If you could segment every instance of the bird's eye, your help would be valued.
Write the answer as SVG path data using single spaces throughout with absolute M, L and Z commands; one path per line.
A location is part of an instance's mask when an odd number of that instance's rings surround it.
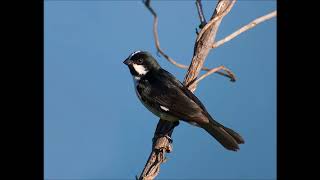
M 137 60 L 139 64 L 142 64 L 143 63 L 143 59 L 139 59 Z

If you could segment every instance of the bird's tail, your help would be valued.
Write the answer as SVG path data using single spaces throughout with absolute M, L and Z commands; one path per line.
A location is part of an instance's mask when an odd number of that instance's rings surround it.
M 239 150 L 239 145 L 237 144 L 242 144 L 244 143 L 244 139 L 237 133 L 231 129 L 223 126 L 223 125 L 220 124 L 213 120 L 210 120 L 209 123 L 204 123 L 200 125 L 203 129 L 204 129 L 219 142 L 227 149 L 230 150 L 235 151 Z

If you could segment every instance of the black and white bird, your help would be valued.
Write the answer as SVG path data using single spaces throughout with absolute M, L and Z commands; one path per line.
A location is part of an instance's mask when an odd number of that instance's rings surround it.
M 236 151 L 239 149 L 239 144 L 244 144 L 244 139 L 237 133 L 231 129 L 224 126 L 213 119 L 199 99 L 171 74 L 165 70 L 161 68 L 157 61 L 153 58 L 151 54 L 145 51 L 136 51 L 130 55 L 123 63 L 127 65 L 133 77 L 135 90 L 138 97 L 144 106 L 154 114 L 164 120 L 175 122 L 181 120 L 204 129 L 227 149 L 229 150 Z

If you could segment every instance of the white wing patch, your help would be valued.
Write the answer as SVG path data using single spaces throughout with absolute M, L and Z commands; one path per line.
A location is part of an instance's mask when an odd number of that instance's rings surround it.
M 144 75 L 148 72 L 146 68 L 142 65 L 133 64 L 133 67 L 138 74 L 140 75 Z
M 160 105 L 160 108 L 165 111 L 169 111 L 169 109 L 165 107 Z

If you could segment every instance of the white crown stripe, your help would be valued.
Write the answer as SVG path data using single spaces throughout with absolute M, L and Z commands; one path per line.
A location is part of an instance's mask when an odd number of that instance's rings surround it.
M 141 52 L 143 52 L 139 50 L 137 51 L 136 51 L 131 54 L 129 59 L 130 59 L 136 54 Z

